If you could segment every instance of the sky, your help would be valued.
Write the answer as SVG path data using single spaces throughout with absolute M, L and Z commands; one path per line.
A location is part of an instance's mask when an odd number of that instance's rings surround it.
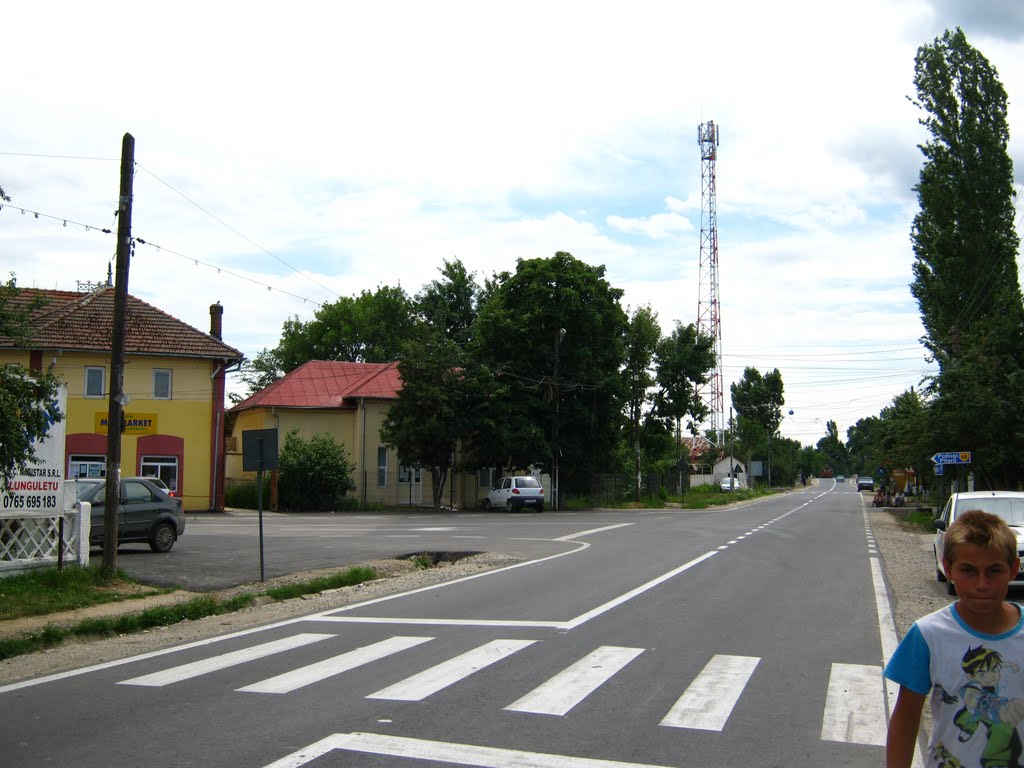
M 996 68 L 1007 93 L 1016 190 L 1024 183 L 1024 3 L 1019 0 L 762 0 L 587 2 L 177 2 L 174 6 L 40 1 L 5 7 L 1 37 L 5 72 L 0 84 L 0 184 L 13 201 L 0 209 L 0 268 L 21 286 L 75 291 L 79 281 L 103 281 L 114 264 L 117 203 L 122 136 L 135 138 L 132 233 L 138 239 L 129 272 L 129 293 L 207 332 L 211 303 L 224 305 L 224 340 L 250 357 L 277 344 L 285 319 L 311 320 L 319 305 L 392 284 L 413 295 L 438 276 L 444 260 L 460 259 L 481 280 L 525 260 L 567 251 L 588 264 L 602 265 L 628 311 L 650 304 L 664 332 L 698 320 L 702 173 L 698 126 L 714 120 L 721 132 L 716 165 L 719 294 L 725 395 L 747 366 L 781 372 L 786 390 L 781 434 L 813 446 L 834 420 L 841 434 L 935 371 L 919 341 L 924 331 L 910 285 L 914 257 L 909 238 L 925 134 L 912 101 L 915 51 L 957 25 Z

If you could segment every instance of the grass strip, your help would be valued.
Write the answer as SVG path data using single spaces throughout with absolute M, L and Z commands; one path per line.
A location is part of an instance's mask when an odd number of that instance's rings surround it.
M 73 609 L 167 593 L 172 590 L 158 588 L 151 588 L 141 591 L 121 570 L 113 580 L 103 576 L 98 565 L 85 567 L 70 564 L 61 571 L 55 568 L 40 568 L 9 576 L 0 579 L 0 620 L 50 614 Z
M 354 566 L 342 572 L 314 579 L 308 582 L 272 588 L 266 591 L 265 594 L 277 600 L 285 600 L 308 594 L 345 587 L 377 579 L 378 575 L 373 568 L 362 566 Z
M 209 594 L 173 605 L 154 607 L 137 613 L 114 617 L 86 619 L 70 627 L 65 628 L 50 624 L 39 631 L 28 635 L 0 640 L 0 660 L 52 648 L 73 637 L 108 637 L 135 633 L 158 627 L 169 626 L 180 622 L 233 612 L 251 605 L 260 594 L 243 594 L 223 601 Z M 330 576 L 317 578 L 310 581 L 271 589 L 261 593 L 277 600 L 283 600 L 378 579 L 378 575 L 373 568 L 358 566 Z

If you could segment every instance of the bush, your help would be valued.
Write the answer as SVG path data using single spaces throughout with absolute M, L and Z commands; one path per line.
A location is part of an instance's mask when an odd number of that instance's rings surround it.
M 288 433 L 279 457 L 279 471 L 278 492 L 280 509 L 288 511 L 333 511 L 342 507 L 345 494 L 356 487 L 351 473 L 355 470 L 355 464 L 349 460 L 344 448 L 330 435 L 325 433 L 316 435 L 308 441 L 301 438 L 296 428 Z
M 253 480 L 233 482 L 225 487 L 225 506 L 240 509 L 258 509 L 257 481 Z M 262 501 L 264 509 L 268 509 L 270 505 L 270 477 L 268 472 L 264 476 Z

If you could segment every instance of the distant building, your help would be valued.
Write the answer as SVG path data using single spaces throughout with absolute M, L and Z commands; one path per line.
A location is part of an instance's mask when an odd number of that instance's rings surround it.
M 224 400 L 226 371 L 240 364 L 243 354 L 221 340 L 223 307 L 218 303 L 210 306 L 210 333 L 203 332 L 129 294 L 126 309 L 124 391 L 127 396 L 121 463 L 123 475 L 155 475 L 161 477 L 189 510 L 224 509 Z M 114 289 L 107 285 L 89 293 L 21 288 L 11 306 L 27 308 L 36 297 L 44 304 L 30 314 L 28 344 L 21 346 L 12 338 L 0 335 L 0 364 L 18 364 L 34 371 L 51 371 L 68 385 L 65 453 L 67 477 L 105 477 Z

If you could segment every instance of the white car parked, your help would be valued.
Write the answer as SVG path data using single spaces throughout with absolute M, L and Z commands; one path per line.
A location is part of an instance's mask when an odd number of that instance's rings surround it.
M 543 511 L 544 501 L 544 490 L 538 479 L 532 476 L 501 477 L 490 490 L 484 502 L 485 510 L 504 509 L 511 512 L 528 508 L 539 512 Z
M 933 552 L 935 557 L 937 581 L 947 583 L 947 590 L 950 595 L 955 595 L 955 587 L 948 580 L 942 564 L 942 557 L 945 532 L 958 516 L 967 511 L 978 509 L 1002 517 L 1016 534 L 1019 554 L 1024 560 L 1024 493 L 1012 491 L 977 491 L 951 494 L 940 516 L 933 523 L 937 530 L 933 543 Z M 1010 587 L 1024 587 L 1024 573 L 1019 573 L 1012 583 Z
M 726 477 L 720 482 L 720 490 L 725 491 L 738 490 L 744 488 L 744 485 L 742 480 L 738 478 Z

